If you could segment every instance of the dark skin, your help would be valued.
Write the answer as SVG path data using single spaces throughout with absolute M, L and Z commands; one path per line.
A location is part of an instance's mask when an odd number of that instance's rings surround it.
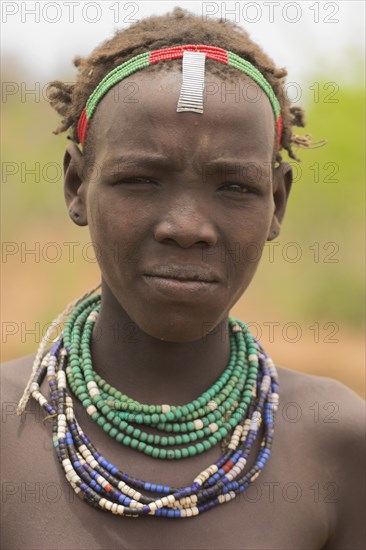
M 260 250 L 265 242 L 278 234 L 291 184 L 291 170 L 287 164 L 272 170 L 274 123 L 273 111 L 264 93 L 258 103 L 221 101 L 221 97 L 209 96 L 202 115 L 175 112 L 180 86 L 173 72 L 134 75 L 139 87 L 139 103 L 126 106 L 109 93 L 99 105 L 93 123 L 93 144 L 98 176 L 85 178 L 84 156 L 74 144 L 69 145 L 65 156 L 65 197 L 73 218 L 80 225 L 88 224 L 99 258 L 102 275 L 102 306 L 92 347 L 95 370 L 113 385 L 141 402 L 183 404 L 198 396 L 221 374 L 228 362 L 227 318 L 229 311 L 248 286 L 259 263 L 243 252 L 236 263 L 225 253 L 236 242 L 244 252 L 253 244 Z M 29 374 L 31 359 L 26 358 L 3 368 L 3 383 L 6 416 L 3 424 L 8 453 L 2 454 L 6 482 L 4 514 L 8 527 L 3 534 L 3 548 L 266 549 L 363 549 L 361 499 L 363 473 L 362 460 L 362 400 L 346 387 L 329 379 L 306 375 L 279 368 L 281 397 L 272 456 L 254 486 L 243 497 L 191 520 L 127 519 L 99 512 L 87 506 L 69 491 L 50 443 L 50 424 L 43 424 L 33 401 L 26 408 L 32 411 L 22 423 L 14 413 L 14 404 L 18 401 Z M 89 419 L 75 398 L 76 415 L 91 440 L 110 461 L 139 478 L 177 486 L 189 484 L 196 474 L 220 457 L 220 447 L 181 462 L 154 460 L 115 442 Z M 152 272 L 158 266 L 180 266 L 186 283 L 151 281 Z M 312 405 L 330 403 L 337 405 L 331 422 L 315 421 Z M 142 161 L 153 154 L 168 157 L 152 166 L 142 168 Z M 187 281 L 203 267 L 209 281 L 194 284 Z M 301 418 L 293 423 L 289 407 L 293 403 L 301 410 Z M 251 178 L 248 162 L 260 167 L 260 177 Z M 210 163 L 219 158 L 226 164 L 215 171 Z M 129 164 L 121 159 L 133 153 L 139 157 Z M 178 276 L 166 267 L 163 278 Z M 228 166 L 229 160 L 241 168 L 237 172 Z M 39 487 L 39 494 L 31 495 L 28 490 Z

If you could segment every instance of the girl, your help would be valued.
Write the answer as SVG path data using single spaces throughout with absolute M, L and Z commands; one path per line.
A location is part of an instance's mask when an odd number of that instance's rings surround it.
M 4 547 L 28 548 L 251 549 L 257 548 L 326 549 L 361 548 L 362 402 L 351 390 L 332 380 L 277 368 L 243 322 L 230 317 L 229 312 L 254 277 L 260 256 L 246 254 L 252 248 L 262 252 L 265 242 L 278 237 L 292 183 L 291 166 L 281 161 L 281 148 L 294 158 L 293 143 L 302 143 L 292 127 L 304 125 L 302 109 L 291 108 L 283 86 L 286 71 L 276 68 L 268 57 L 235 25 L 212 20 L 207 23 L 179 8 L 163 17 L 151 17 L 117 33 L 85 59 L 77 59 L 79 74 L 75 86 L 51 82 L 52 104 L 63 117 L 59 132 L 71 129 L 71 140 L 64 157 L 66 201 L 71 219 L 79 226 L 88 225 L 101 271 L 101 295 L 92 291 L 70 306 L 56 321 L 66 327 L 48 350 L 49 334 L 38 350 L 29 382 L 29 361 L 23 359 L 4 369 L 3 384 L 8 399 L 16 400 L 27 386 L 17 410 L 27 418 L 25 427 L 14 416 L 4 425 L 5 515 Z M 340 416 L 336 423 L 285 422 L 280 409 L 293 401 L 304 410 L 327 395 L 339 404 Z M 240 98 L 221 92 L 227 82 L 239 86 Z M 257 92 L 253 102 L 249 87 Z M 237 246 L 240 255 L 229 254 Z

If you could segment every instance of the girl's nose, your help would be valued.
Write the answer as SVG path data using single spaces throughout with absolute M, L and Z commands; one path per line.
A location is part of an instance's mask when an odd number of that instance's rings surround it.
M 200 245 L 213 246 L 217 244 L 218 237 L 216 228 L 211 215 L 209 215 L 207 204 L 203 204 L 203 200 L 190 200 L 188 204 L 182 200 L 174 201 L 166 207 L 159 221 L 155 226 L 154 235 L 157 241 L 163 243 L 175 243 L 183 248 L 189 248 L 195 245 Z

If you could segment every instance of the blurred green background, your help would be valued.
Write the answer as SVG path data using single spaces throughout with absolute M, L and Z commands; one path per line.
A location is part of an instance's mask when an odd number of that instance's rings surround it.
M 337 74 L 336 83 L 323 80 L 320 72 L 303 77 L 301 105 L 306 109 L 307 128 L 298 133 L 311 133 L 314 141 L 326 138 L 329 143 L 324 147 L 311 150 L 297 149 L 297 155 L 302 159 L 302 163 L 294 163 L 295 179 L 282 232 L 279 238 L 266 246 L 260 267 L 251 286 L 232 312 L 251 326 L 277 364 L 289 368 L 335 378 L 348 385 L 361 395 L 365 394 L 363 339 L 364 331 L 364 193 L 365 108 L 363 83 L 342 82 L 342 74 Z M 44 97 L 25 97 L 22 88 L 35 86 L 15 66 L 3 76 L 3 81 L 18 86 L 18 91 L 8 95 L 3 105 L 2 138 L 2 362 L 34 352 L 49 322 L 56 317 L 68 302 L 99 282 L 99 271 L 92 252 L 87 228 L 78 228 L 70 221 L 64 204 L 62 184 L 62 161 L 66 140 L 65 134 L 56 137 L 51 133 L 60 122 Z M 65 81 L 72 81 L 73 76 L 64 74 Z

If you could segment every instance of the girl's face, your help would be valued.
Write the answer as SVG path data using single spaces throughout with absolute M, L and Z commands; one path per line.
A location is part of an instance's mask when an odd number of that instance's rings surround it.
M 264 244 L 283 216 L 288 191 L 281 177 L 273 177 L 273 146 L 275 138 L 274 116 L 268 98 L 259 88 L 256 101 L 246 99 L 248 80 L 239 75 L 235 85 L 206 73 L 206 90 L 215 91 L 204 98 L 204 114 L 176 112 L 182 74 L 174 69 L 155 73 L 141 72 L 121 82 L 102 99 L 92 120 L 94 164 L 89 177 L 81 181 L 78 193 L 82 214 L 89 227 L 104 281 L 130 318 L 145 332 L 158 339 L 180 342 L 198 340 L 221 322 L 248 286 L 256 270 Z

